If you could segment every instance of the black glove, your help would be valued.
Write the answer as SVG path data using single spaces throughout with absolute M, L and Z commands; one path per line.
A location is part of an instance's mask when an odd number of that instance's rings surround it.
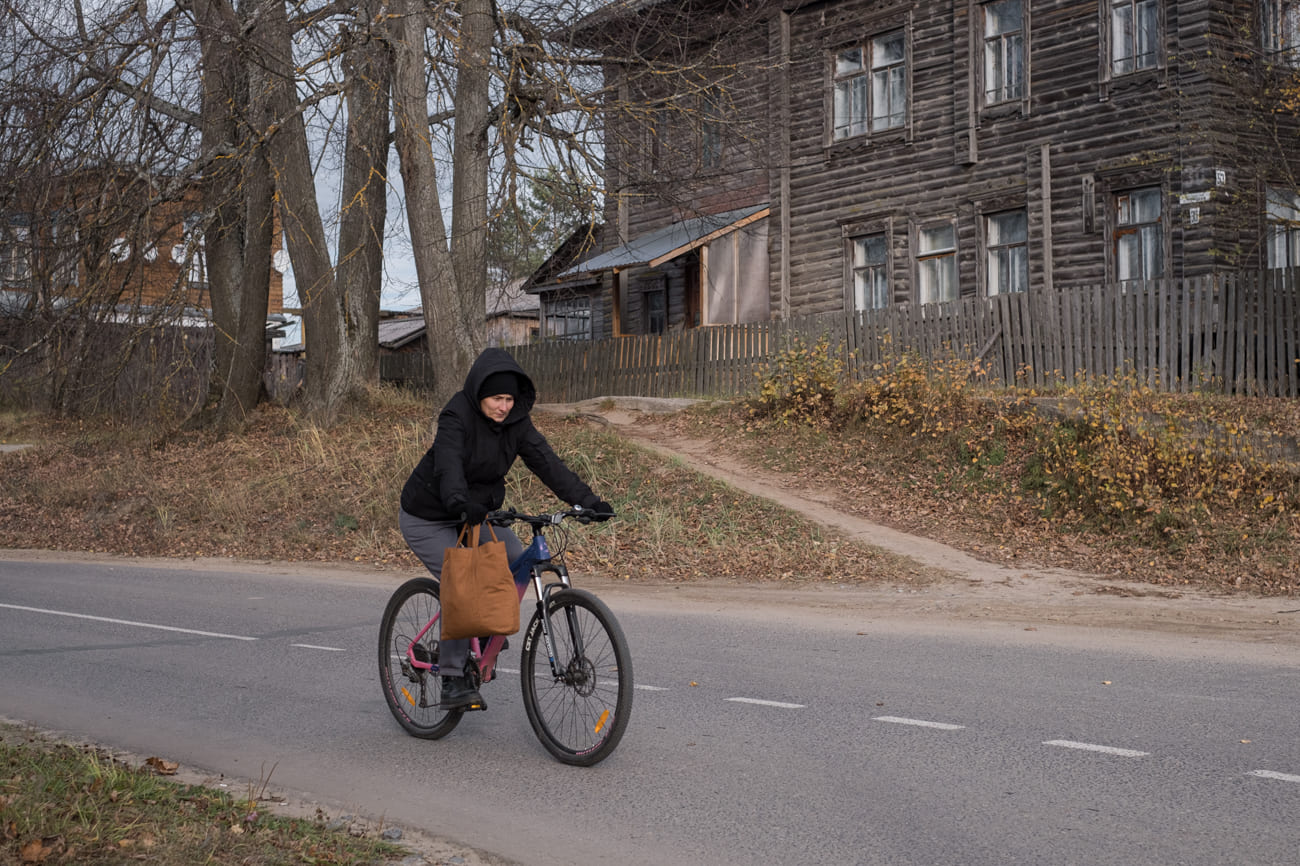
M 590 519 L 600 522 L 606 521 L 615 515 L 613 506 L 609 503 L 603 500 L 599 500 L 589 505 L 586 510 L 593 512 Z
M 489 511 L 486 507 L 476 502 L 466 502 L 462 515 L 462 523 L 473 527 L 483 523 Z

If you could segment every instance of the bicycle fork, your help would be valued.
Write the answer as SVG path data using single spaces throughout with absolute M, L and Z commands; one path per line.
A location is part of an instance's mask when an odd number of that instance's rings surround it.
M 553 591 L 568 589 L 571 585 L 566 571 L 561 566 L 549 565 L 534 568 L 531 576 L 538 603 L 539 619 L 546 651 L 554 679 L 572 685 L 572 673 L 569 669 L 573 660 L 562 670 L 559 666 L 557 660 L 556 642 L 552 632 L 552 625 L 549 613 L 549 601 Z M 574 659 L 580 659 L 583 655 L 583 641 L 575 611 L 570 608 L 565 608 L 567 623 Z M 545 571 L 553 573 L 560 579 L 557 583 L 544 584 L 542 576 Z

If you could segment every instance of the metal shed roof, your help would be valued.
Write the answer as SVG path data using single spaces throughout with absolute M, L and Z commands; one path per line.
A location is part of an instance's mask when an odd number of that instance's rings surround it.
M 378 324 L 378 344 L 382 347 L 390 349 L 398 348 L 417 338 L 423 333 L 425 326 L 422 314 L 406 318 L 398 318 L 381 320 Z
M 639 236 L 616 248 L 599 254 L 561 272 L 560 278 L 612 269 L 617 271 L 629 267 L 643 265 L 656 266 L 684 254 L 713 239 L 769 215 L 771 207 L 765 203 L 722 213 L 702 216 L 676 222 L 658 230 Z

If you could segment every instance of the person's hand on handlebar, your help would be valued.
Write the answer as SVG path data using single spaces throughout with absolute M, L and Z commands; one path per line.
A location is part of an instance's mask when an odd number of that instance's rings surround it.
M 478 503 L 470 501 L 466 503 L 462 515 L 462 523 L 471 527 L 482 524 L 488 515 L 488 509 L 484 506 Z
M 613 506 L 605 500 L 599 500 L 583 509 L 586 512 L 590 512 L 586 516 L 590 519 L 597 522 L 603 522 L 615 516 L 615 512 Z

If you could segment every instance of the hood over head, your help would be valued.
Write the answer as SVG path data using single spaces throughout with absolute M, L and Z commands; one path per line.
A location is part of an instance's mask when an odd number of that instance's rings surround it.
M 504 423 L 508 424 L 530 414 L 536 400 L 536 390 L 532 381 L 508 352 L 501 348 L 491 347 L 482 351 L 471 367 L 465 381 L 463 392 L 476 408 L 480 402 L 479 394 L 489 377 L 502 373 L 513 373 L 517 379 L 517 388 L 515 404 Z

